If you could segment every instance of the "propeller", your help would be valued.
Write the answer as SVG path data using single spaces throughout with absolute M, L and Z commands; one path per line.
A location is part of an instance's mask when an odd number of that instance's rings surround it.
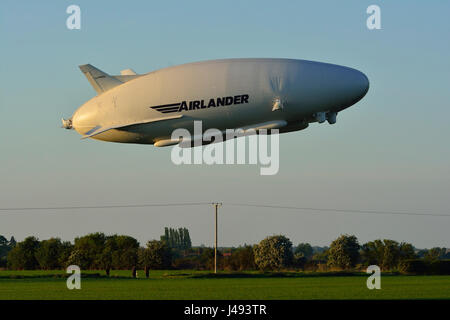
M 67 120 L 63 118 L 61 119 L 62 121 L 62 128 L 69 129 L 73 129 L 72 122 L 72 118 L 67 119 Z

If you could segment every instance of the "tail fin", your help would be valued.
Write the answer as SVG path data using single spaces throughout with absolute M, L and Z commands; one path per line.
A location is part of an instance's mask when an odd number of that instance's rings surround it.
M 126 82 L 139 76 L 130 69 L 125 71 L 126 72 L 119 76 L 112 76 L 98 69 L 90 64 L 80 65 L 79 67 L 95 90 L 99 94 L 100 94 Z
M 80 69 L 84 74 L 97 93 L 100 94 L 108 90 L 121 84 L 121 81 L 113 77 L 89 64 L 79 66 Z

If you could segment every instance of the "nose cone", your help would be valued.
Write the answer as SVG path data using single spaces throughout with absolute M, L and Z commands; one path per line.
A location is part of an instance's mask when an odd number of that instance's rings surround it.
M 344 109 L 358 102 L 365 96 L 369 89 L 369 80 L 365 74 L 357 70 L 349 68 L 344 67 L 340 74 L 339 86 L 341 92 L 340 97 L 341 99 L 339 109 L 340 110 Z
M 339 65 L 323 63 L 302 61 L 298 63 L 299 68 L 297 73 L 298 77 L 296 80 L 297 86 L 293 101 L 295 101 L 309 112 L 314 112 L 331 111 L 338 112 L 354 104 L 363 98 L 368 91 L 369 87 L 369 82 L 367 77 L 361 72 L 355 69 Z
M 83 105 L 74 112 L 72 119 L 72 126 L 79 134 L 84 135 L 88 131 L 96 126 L 97 126 L 96 119 L 97 121 L 97 111 L 94 104 L 93 106 L 89 101 Z
M 363 73 L 357 70 L 352 70 L 352 79 L 350 84 L 349 85 L 349 89 L 353 92 L 351 93 L 354 97 L 354 103 L 358 102 L 360 100 L 365 96 L 369 89 L 369 81 L 366 75 Z

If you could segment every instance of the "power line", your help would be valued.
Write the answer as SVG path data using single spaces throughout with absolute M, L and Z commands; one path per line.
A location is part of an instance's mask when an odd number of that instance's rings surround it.
M 402 215 L 425 216 L 437 216 L 450 217 L 450 215 L 448 214 L 420 213 L 418 212 L 408 212 L 388 211 L 366 210 L 342 209 L 318 208 L 304 207 L 286 206 L 268 205 L 260 204 L 262 205 L 257 204 L 235 203 L 226 203 L 226 205 L 233 206 L 252 207 L 267 208 L 282 209 L 299 210 L 310 211 L 325 212 L 348 213 L 372 214 L 397 215 Z
M 46 207 L 18 207 L 4 208 L 0 208 L 0 211 L 27 211 L 48 210 L 67 210 L 90 209 L 100 209 L 123 208 L 132 208 L 155 207 L 159 207 L 182 206 L 191 206 L 206 205 L 210 205 L 210 202 L 200 202 L 196 203 L 172 203 L 150 204 L 134 204 L 112 205 L 88 206 L 68 206 Z
M 342 209 L 324 208 L 303 207 L 274 205 L 248 203 L 224 203 L 224 205 L 233 206 L 262 208 L 281 209 L 307 211 L 313 211 L 319 213 L 333 212 L 337 213 L 350 214 L 354 213 L 361 214 L 371 214 L 394 215 L 427 216 L 431 216 L 450 217 L 450 214 L 427 213 L 419 212 L 409 212 L 369 210 Z M 13 211 L 15 212 L 20 211 L 30 211 L 53 210 L 71 210 L 94 209 L 134 208 L 157 207 L 193 206 L 210 205 L 215 203 L 209 202 L 190 202 L 186 203 L 178 203 L 132 204 L 110 205 L 86 206 L 66 206 L 44 207 L 20 207 L 0 208 L 0 211 L 4 212 Z

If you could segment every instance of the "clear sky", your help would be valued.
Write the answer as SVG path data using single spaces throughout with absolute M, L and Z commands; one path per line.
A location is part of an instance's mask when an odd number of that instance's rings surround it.
M 450 104 L 450 26 L 448 1 L 260 1 L 4 1 L 0 2 L 0 207 L 88 205 L 198 201 L 244 202 L 325 208 L 399 211 L 450 214 Z M 94 96 L 95 92 L 78 68 L 80 64 L 90 63 L 111 74 L 118 74 L 122 69 L 131 68 L 140 73 L 178 64 L 209 59 L 237 57 L 278 57 L 314 60 L 349 66 L 363 71 L 370 79 L 371 89 L 361 102 L 338 115 L 337 125 L 313 124 L 306 130 L 280 136 L 280 172 L 274 176 L 259 176 L 259 167 L 250 165 L 176 166 L 170 161 L 170 148 L 158 149 L 148 145 L 127 145 L 80 139 L 77 133 L 60 129 L 60 117 L 68 117 L 83 103 Z M 225 245 L 254 244 L 270 234 L 286 234 L 294 243 L 307 242 L 325 246 L 342 233 L 355 234 L 361 242 L 382 238 L 411 242 L 418 247 L 450 246 L 450 217 L 345 214 L 233 207 L 224 205 L 220 210 L 220 244 Z M 210 206 L 194 207 L 56 211 L 0 212 L 0 234 L 21 239 L 31 234 L 43 239 L 55 236 L 71 241 L 75 236 L 97 231 L 132 235 L 142 242 L 160 237 L 165 226 L 188 227 L 194 244 L 213 245 L 213 212 Z M 366 26 L 366 9 L 371 3 L 381 6 L 382 29 L 370 31 Z M 66 9 L 71 3 L 81 6 L 81 30 L 68 30 Z

